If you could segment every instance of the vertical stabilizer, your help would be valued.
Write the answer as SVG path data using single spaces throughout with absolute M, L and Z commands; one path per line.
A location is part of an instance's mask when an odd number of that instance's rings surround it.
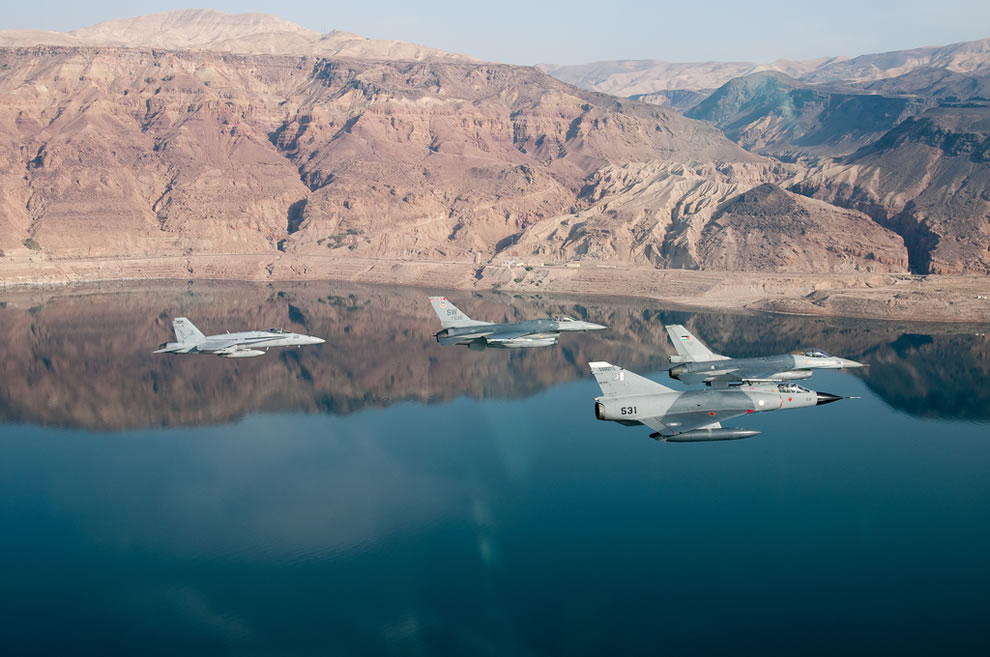
M 430 297 L 429 299 L 433 308 L 440 320 L 442 328 L 449 328 L 469 326 L 484 325 L 490 324 L 488 322 L 484 322 L 472 320 L 444 297 Z
M 672 358 L 671 362 L 699 362 L 719 360 L 726 360 L 727 357 L 711 351 L 682 325 L 667 325 L 666 329 L 668 333 L 679 358 Z
M 652 394 L 669 393 L 676 391 L 663 385 L 624 369 L 606 362 L 591 362 L 589 365 L 605 397 L 615 397 Z
M 173 329 L 178 343 L 199 343 L 205 340 L 204 334 L 196 328 L 194 324 L 187 318 L 183 317 L 178 317 L 173 320 Z

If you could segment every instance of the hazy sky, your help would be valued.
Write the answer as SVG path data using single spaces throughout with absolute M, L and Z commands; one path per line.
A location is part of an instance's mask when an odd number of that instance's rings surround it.
M 339 28 L 369 37 L 411 41 L 490 60 L 518 64 L 550 63 L 573 64 L 610 59 L 662 59 L 670 61 L 727 60 L 766 62 L 778 58 L 805 59 L 829 55 L 855 55 L 990 37 L 990 3 L 983 0 L 830 0 L 823 2 L 767 0 L 711 0 L 704 2 L 641 0 L 577 0 L 549 3 L 536 0 L 492 0 L 484 3 L 467 0 L 376 0 L 352 2 L 285 0 L 215 0 L 202 6 L 233 13 L 256 11 L 274 14 L 320 33 Z M 68 4 L 63 0 L 34 0 L 11 3 L 3 12 L 0 29 L 32 28 L 68 31 L 110 19 L 167 11 L 191 6 L 187 0 L 93 0 Z

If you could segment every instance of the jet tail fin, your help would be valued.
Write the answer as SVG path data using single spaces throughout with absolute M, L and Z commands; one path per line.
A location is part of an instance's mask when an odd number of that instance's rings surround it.
M 588 363 L 605 397 L 612 397 L 675 392 L 670 388 L 624 369 L 606 362 L 592 362 Z
M 430 297 L 429 299 L 433 308 L 441 322 L 442 328 L 447 328 L 471 326 L 488 324 L 488 322 L 475 321 L 471 319 L 444 297 Z
M 666 328 L 678 356 L 671 358 L 671 362 L 676 363 L 721 360 L 726 360 L 727 357 L 713 352 L 692 334 L 683 325 L 667 325 Z
M 182 317 L 178 317 L 173 320 L 173 329 L 178 343 L 198 343 L 205 340 L 205 336 L 188 318 Z

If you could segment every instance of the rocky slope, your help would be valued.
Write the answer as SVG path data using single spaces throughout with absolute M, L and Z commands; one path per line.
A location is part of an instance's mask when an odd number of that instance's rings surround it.
M 270 277 L 275 268 L 305 278 L 313 258 L 359 258 L 473 265 L 480 276 L 488 263 L 573 264 L 583 261 L 612 265 L 835 273 L 905 271 L 905 239 L 916 271 L 926 265 L 917 254 L 930 250 L 929 231 L 916 231 L 827 190 L 850 175 L 835 162 L 784 165 L 739 148 L 714 127 L 657 106 L 577 89 L 534 69 L 401 53 L 355 50 L 356 57 L 230 53 L 234 43 L 267 43 L 272 34 L 288 48 L 314 34 L 273 17 L 190 11 L 106 23 L 71 35 L 76 41 L 118 44 L 104 47 L 50 46 L 0 48 L 0 268 L 45 265 L 88 259 L 113 278 L 132 268 L 112 266 L 123 259 L 174 258 L 170 265 L 148 268 L 192 277 L 225 275 L 222 263 L 241 256 L 252 261 L 253 277 Z M 917 202 L 918 221 L 939 222 L 938 236 L 972 243 L 972 249 L 941 250 L 938 271 L 983 272 L 968 261 L 986 242 L 975 224 L 946 219 L 938 202 Z M 753 214 L 739 195 L 766 184 L 782 185 Z M 843 204 L 844 212 L 795 196 L 794 191 Z M 878 162 L 875 175 L 884 180 L 897 159 Z M 144 42 L 187 48 L 174 50 L 130 46 Z M 216 267 L 193 268 L 204 257 L 216 258 Z M 903 190 L 885 187 L 878 194 L 897 197 Z
M 670 163 L 649 163 L 606 167 L 595 174 L 583 195 L 591 207 L 576 214 L 546 219 L 534 225 L 505 253 L 506 257 L 555 262 L 648 262 L 657 267 L 739 271 L 792 272 L 906 271 L 907 255 L 902 238 L 858 212 L 845 210 L 807 199 L 762 181 L 784 179 L 790 171 L 778 165 L 759 163 L 691 167 Z
M 878 141 L 847 158 L 825 161 L 785 183 L 794 191 L 867 213 L 876 221 L 903 236 L 908 249 L 912 270 L 922 273 L 990 273 L 990 104 L 969 103 L 956 106 L 943 106 L 904 121 Z
M 802 83 L 781 73 L 765 72 L 740 77 L 730 81 L 685 112 L 689 117 L 707 121 L 717 126 L 731 139 L 749 150 L 787 160 L 806 155 L 846 155 L 878 139 L 907 117 L 914 116 L 937 104 L 937 99 L 930 97 L 889 96 L 839 87 L 815 86 Z
M 568 212 L 587 176 L 608 163 L 660 159 L 751 161 L 755 159 L 706 125 L 646 104 L 626 103 L 569 87 L 534 69 L 494 65 L 370 61 L 114 49 L 36 48 L 0 50 L 0 157 L 4 157 L 3 214 L 8 228 L 0 236 L 0 248 L 8 253 L 34 249 L 56 256 L 129 256 L 153 254 L 331 251 L 346 247 L 357 252 L 393 256 L 486 258 L 535 220 Z

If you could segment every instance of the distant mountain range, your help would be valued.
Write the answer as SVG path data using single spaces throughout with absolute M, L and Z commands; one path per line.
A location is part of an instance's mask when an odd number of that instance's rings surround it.
M 928 47 L 883 53 L 862 55 L 854 58 L 832 57 L 801 61 L 780 60 L 766 64 L 746 62 L 705 62 L 675 63 L 656 60 L 627 60 L 605 61 L 579 65 L 562 65 L 542 64 L 541 68 L 557 78 L 580 87 L 624 97 L 639 96 L 672 90 L 713 90 L 736 78 L 767 71 L 782 73 L 804 83 L 861 83 L 899 77 L 920 69 L 939 69 L 967 75 L 990 74 L 990 38 L 936 47 Z
M 260 13 L 228 14 L 208 9 L 188 9 L 164 13 L 107 21 L 87 28 L 66 32 L 27 30 L 0 30 L 0 46 L 24 47 L 41 45 L 87 47 L 159 48 L 173 50 L 197 49 L 245 54 L 304 55 L 382 59 L 478 61 L 470 57 L 406 42 L 387 40 L 371 40 L 349 32 L 336 31 L 320 34 L 274 16 Z
M 473 263 L 598 263 L 767 272 L 847 272 L 990 273 L 990 189 L 985 69 L 987 41 L 839 61 L 789 63 L 783 72 L 754 71 L 752 65 L 680 65 L 680 80 L 641 88 L 697 96 L 687 118 L 672 109 L 572 86 L 535 68 L 494 64 L 411 44 L 370 40 L 344 33 L 317 34 L 272 16 L 189 10 L 106 23 L 69 33 L 0 31 L 0 159 L 0 269 L 46 260 L 105 259 L 111 277 L 115 258 L 262 253 L 289 263 L 295 255 Z M 717 85 L 713 94 L 688 85 Z

